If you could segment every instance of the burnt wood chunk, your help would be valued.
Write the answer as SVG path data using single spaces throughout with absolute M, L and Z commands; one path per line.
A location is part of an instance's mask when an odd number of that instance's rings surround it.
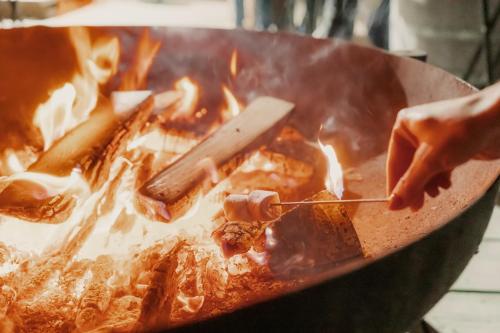
M 145 331 L 145 329 L 162 326 L 163 327 L 169 327 L 170 315 L 177 290 L 178 278 L 176 271 L 179 261 L 179 253 L 186 247 L 187 243 L 183 241 L 179 241 L 172 249 L 166 253 L 162 254 L 158 260 L 154 265 L 149 283 L 142 302 L 139 317 L 135 331 Z
M 267 250 L 270 255 L 269 265 L 276 274 L 291 275 L 317 271 L 343 261 L 363 255 L 362 248 L 357 234 L 344 206 L 339 204 L 337 205 L 307 205 L 299 206 L 285 214 L 271 226 L 272 239 L 267 239 L 266 244 Z M 313 196 L 309 200 L 333 200 L 337 199 L 334 195 L 326 191 L 322 191 Z
M 79 167 L 85 179 L 92 190 L 99 188 L 109 176 L 110 169 L 114 160 L 124 152 L 130 139 L 144 127 L 153 108 L 153 99 L 150 92 L 119 92 L 121 102 L 114 106 L 106 97 L 101 96 L 96 107 L 90 116 L 88 120 L 78 126 L 56 142 L 29 167 L 28 171 L 62 177 L 69 176 L 74 168 Z M 16 180 L 9 184 L 0 194 L 0 213 L 13 216 L 33 222 L 52 223 L 60 223 L 66 220 L 75 204 L 75 200 L 71 191 L 54 195 L 47 193 L 42 186 L 28 181 Z M 123 101 L 128 98 L 128 102 Z
M 81 166 L 83 174 L 93 188 L 98 188 L 107 179 L 112 161 L 125 150 L 126 144 L 145 124 L 153 108 L 153 100 L 149 91 L 135 91 L 133 92 L 121 92 L 113 94 L 113 103 L 106 98 L 101 96 L 96 108 L 92 113 L 89 119 L 71 131 L 44 153 L 29 167 L 29 171 L 50 174 L 58 176 L 68 176 L 74 167 Z
M 75 323 L 77 328 L 82 331 L 88 331 L 96 328 L 103 317 L 112 299 L 112 290 L 107 284 L 107 282 L 113 274 L 113 259 L 109 256 L 101 255 L 96 260 L 91 267 L 92 276 L 90 280 L 87 284 L 82 294 L 76 315 Z
M 148 210 L 146 206 L 160 207 L 164 212 L 155 216 L 160 220 L 167 221 L 182 215 L 189 207 L 200 190 L 214 185 L 206 183 L 207 176 L 206 163 L 201 162 L 208 160 L 218 168 L 220 177 L 226 177 L 243 161 L 246 154 L 262 145 L 269 143 L 280 130 L 294 107 L 291 103 L 271 97 L 259 97 L 247 106 L 241 114 L 222 125 L 219 129 L 172 164 L 155 176 L 140 189 L 139 200 L 143 199 L 144 210 Z

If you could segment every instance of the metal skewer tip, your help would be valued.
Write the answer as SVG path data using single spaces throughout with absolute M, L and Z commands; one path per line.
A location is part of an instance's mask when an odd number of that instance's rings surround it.
M 389 198 L 368 198 L 364 199 L 354 199 L 336 200 L 314 201 L 298 201 L 288 202 L 272 203 L 271 206 L 280 206 L 301 205 L 308 205 L 331 204 L 335 204 L 358 203 L 368 203 L 387 202 L 391 199 Z

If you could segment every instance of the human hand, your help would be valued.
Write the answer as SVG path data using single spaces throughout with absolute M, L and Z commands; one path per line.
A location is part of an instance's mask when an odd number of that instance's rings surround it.
M 498 84 L 475 94 L 460 98 L 411 107 L 401 110 L 394 125 L 389 145 L 387 165 L 387 189 L 391 196 L 390 203 L 390 209 L 402 209 L 409 206 L 412 210 L 417 210 L 422 207 L 425 193 L 433 197 L 438 196 L 441 187 L 445 189 L 451 186 L 450 177 L 451 172 L 454 168 L 472 158 L 480 158 L 491 159 L 500 157 L 500 85 Z

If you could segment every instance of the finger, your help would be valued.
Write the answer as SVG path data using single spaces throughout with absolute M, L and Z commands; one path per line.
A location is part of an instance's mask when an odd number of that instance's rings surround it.
M 392 132 L 388 150 L 388 154 L 386 170 L 387 174 L 387 192 L 390 193 L 394 188 L 400 179 L 407 170 L 410 165 L 414 155 L 416 147 L 407 139 L 407 135 L 402 132 L 407 131 L 400 125 L 396 125 Z
M 395 187 L 393 193 L 397 200 L 391 200 L 390 205 L 390 209 L 401 209 L 409 206 L 415 209 L 419 209 L 422 206 L 423 202 L 424 189 L 430 179 L 432 179 L 437 172 L 436 165 L 431 149 L 427 144 L 422 144 L 417 150 L 410 166 L 406 172 L 401 178 Z
M 424 201 L 424 191 L 420 191 L 414 196 L 411 202 L 409 202 L 409 206 L 411 210 L 411 211 L 415 212 L 419 210 L 423 207 Z
M 438 196 L 440 192 L 439 188 L 441 184 L 445 184 L 446 178 L 446 173 L 444 172 L 436 175 L 427 183 L 425 187 L 425 191 L 430 195 L 428 196 L 434 197 Z
M 446 171 L 439 174 L 439 177 L 437 181 L 439 187 L 444 188 L 442 189 L 447 189 L 451 187 L 451 173 L 450 171 Z
M 434 198 L 438 196 L 440 192 L 439 193 L 439 188 L 437 184 L 431 181 L 425 188 L 425 192 L 428 193 L 429 196 Z

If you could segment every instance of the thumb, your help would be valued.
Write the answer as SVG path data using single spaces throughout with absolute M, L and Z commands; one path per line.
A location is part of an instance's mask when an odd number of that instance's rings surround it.
M 397 183 L 392 193 L 389 207 L 392 209 L 402 209 L 409 206 L 414 210 L 419 209 L 423 205 L 424 191 L 427 184 L 439 170 L 435 167 L 436 165 L 435 160 L 433 156 L 433 152 L 431 147 L 424 143 L 417 149 L 410 165 L 407 170 Z

